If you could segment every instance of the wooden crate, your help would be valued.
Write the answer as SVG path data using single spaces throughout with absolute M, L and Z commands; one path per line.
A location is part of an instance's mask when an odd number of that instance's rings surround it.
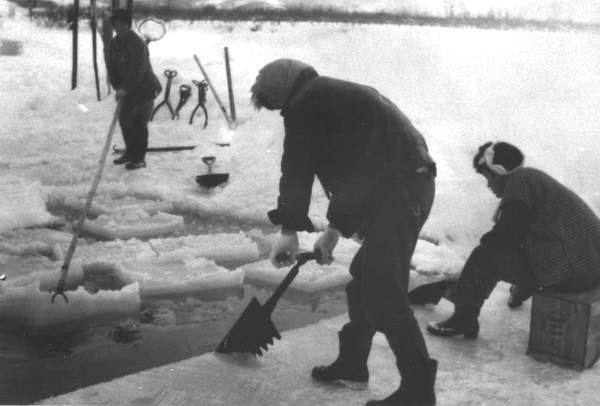
M 579 294 L 569 294 L 546 291 L 533 296 L 532 303 L 529 342 L 527 354 L 539 361 L 547 361 L 581 370 L 593 366 L 600 356 L 600 288 L 592 291 Z

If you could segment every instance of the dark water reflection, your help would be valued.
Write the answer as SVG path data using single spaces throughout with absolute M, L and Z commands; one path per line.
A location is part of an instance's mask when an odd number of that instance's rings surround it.
M 196 297 L 159 297 L 144 299 L 138 317 L 89 325 L 78 323 L 42 330 L 0 330 L 0 404 L 25 404 L 147 369 L 178 361 L 212 351 L 221 340 L 252 298 L 257 297 L 262 304 L 272 294 L 271 290 L 246 285 L 240 290 L 207 293 Z M 279 332 L 311 324 L 321 319 L 341 314 L 346 311 L 345 298 L 342 288 L 313 296 L 293 291 L 287 292 L 279 303 L 272 317 Z
M 27 404 L 134 373 L 203 354 L 214 350 L 254 296 L 263 304 L 273 291 L 269 286 L 246 286 L 218 291 L 207 291 L 193 295 L 165 296 L 141 296 L 142 305 L 138 315 L 127 319 L 96 321 L 92 324 L 82 321 L 40 330 L 20 329 L 13 326 L 0 325 L 0 404 Z M 295 291 L 290 288 L 279 302 L 271 318 L 280 332 L 314 323 L 320 320 L 346 312 L 345 295 L 342 288 L 313 295 Z M 267 235 L 278 231 L 271 225 L 216 216 L 205 218 L 183 213 L 173 213 L 184 216 L 185 230 L 170 236 L 248 232 L 252 230 Z M 51 259 L 39 255 L 2 258 L 0 262 L 0 273 L 7 273 L 7 280 L 38 270 Z M 48 208 L 54 215 L 66 219 L 55 229 L 70 232 L 69 222 L 78 218 L 79 212 L 58 206 Z M 251 238 L 257 243 L 260 259 L 265 259 L 270 245 L 260 238 Z M 217 262 L 221 266 L 232 270 L 244 264 L 237 262 Z M 101 290 L 119 290 L 121 286 L 100 285 Z

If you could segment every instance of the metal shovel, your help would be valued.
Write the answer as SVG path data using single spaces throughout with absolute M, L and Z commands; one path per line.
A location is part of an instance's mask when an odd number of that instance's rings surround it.
M 213 188 L 224 182 L 228 181 L 229 177 L 229 173 L 212 173 L 212 166 L 216 159 L 214 156 L 203 156 L 202 161 L 208 166 L 208 174 L 196 176 L 196 182 L 200 185 L 206 188 Z
M 297 255 L 296 259 L 296 263 L 291 269 L 272 295 L 263 306 L 261 305 L 256 298 L 253 298 L 242 314 L 222 341 L 218 346 L 215 351 L 219 353 L 249 353 L 262 355 L 262 350 L 267 351 L 269 344 L 273 345 L 273 338 L 282 339 L 271 319 L 271 315 L 275 307 L 277 302 L 299 272 L 299 268 L 308 261 L 317 258 L 318 253 L 314 252 L 305 252 Z

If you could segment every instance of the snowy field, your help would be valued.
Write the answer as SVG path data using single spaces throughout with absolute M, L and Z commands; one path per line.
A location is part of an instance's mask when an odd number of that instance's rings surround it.
M 90 33 L 84 25 L 80 32 L 79 84 L 76 90 L 70 91 L 71 32 L 29 24 L 22 9 L 11 19 L 6 1 L 0 0 L 0 40 L 22 40 L 23 54 L 16 56 L 0 56 L 0 108 L 3 112 L 0 132 L 0 273 L 8 277 L 0 286 L 0 321 L 38 328 L 65 321 L 136 314 L 144 298 L 240 287 L 244 280 L 275 284 L 282 276 L 263 259 L 276 235 L 265 214 L 276 203 L 282 140 L 282 121 L 279 114 L 251 109 L 248 92 L 259 68 L 277 57 L 297 58 L 315 66 L 319 73 L 371 85 L 396 102 L 425 135 L 438 168 L 436 200 L 413 259 L 412 285 L 459 272 L 464 259 L 490 225 L 496 201 L 470 165 L 477 146 L 489 140 L 506 140 L 523 148 L 527 164 L 545 170 L 580 193 L 597 212 L 600 207 L 599 161 L 600 135 L 600 35 L 593 33 L 510 31 L 376 25 L 186 22 L 169 22 L 167 36 L 150 45 L 152 63 L 164 86 L 164 69 L 178 70 L 171 89 L 171 104 L 177 106 L 179 86 L 203 79 L 192 55 L 197 54 L 223 101 L 228 103 L 223 47 L 229 48 L 238 122 L 235 128 L 228 127 L 211 92 L 207 94 L 208 126 L 202 130 L 202 116 L 187 124 L 197 96 L 195 92 L 180 112 L 181 120 L 170 120 L 163 106 L 150 125 L 150 146 L 196 145 L 192 151 L 147 154 L 148 168 L 132 171 L 111 164 L 116 155 L 110 154 L 88 224 L 88 237 L 79 242 L 69 276 L 71 304 L 48 304 L 70 241 L 70 219 L 80 211 L 93 180 L 115 106 L 114 94 L 108 95 L 101 61 L 102 101 L 96 101 L 92 69 Z M 352 241 L 342 241 L 336 253 L 337 261 L 328 268 L 307 264 L 293 286 L 299 292 L 314 292 L 343 284 L 347 280 L 346 267 L 358 246 Z M 229 183 L 207 191 L 195 183 L 195 177 L 208 171 L 201 157 L 215 155 L 214 172 L 230 173 Z M 310 215 L 318 228 L 324 227 L 327 201 L 317 183 Z M 309 250 L 316 235 L 301 235 L 302 247 Z M 114 145 L 123 145 L 118 128 L 113 137 Z

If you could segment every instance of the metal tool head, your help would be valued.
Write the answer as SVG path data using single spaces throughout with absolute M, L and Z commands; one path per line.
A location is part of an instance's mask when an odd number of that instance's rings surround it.
M 217 347 L 215 351 L 219 353 L 249 353 L 259 355 L 268 350 L 268 345 L 272 345 L 275 339 L 281 339 L 281 335 L 274 325 L 270 317 L 270 313 L 266 311 L 256 298 L 253 298 L 242 314 L 226 336 Z

